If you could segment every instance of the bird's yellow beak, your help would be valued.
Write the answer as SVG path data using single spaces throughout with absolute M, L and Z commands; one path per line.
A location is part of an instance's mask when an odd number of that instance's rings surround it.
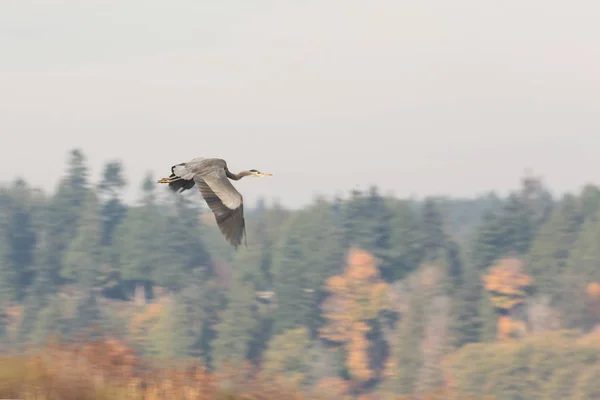
M 262 177 L 272 176 L 274 174 L 266 173 L 258 173 L 257 176 Z

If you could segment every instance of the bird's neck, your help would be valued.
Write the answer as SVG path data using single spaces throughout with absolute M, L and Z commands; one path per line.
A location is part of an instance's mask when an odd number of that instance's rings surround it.
M 242 171 L 236 174 L 232 173 L 227 169 L 226 170 L 226 174 L 229 179 L 236 180 L 236 181 L 241 179 L 242 178 L 251 174 L 249 171 Z

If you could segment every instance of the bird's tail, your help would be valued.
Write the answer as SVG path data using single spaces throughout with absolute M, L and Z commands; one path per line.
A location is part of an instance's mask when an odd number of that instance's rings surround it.
M 179 179 L 168 183 L 169 189 L 170 189 L 174 192 L 178 192 L 180 193 L 186 190 L 193 188 L 195 185 L 195 181 L 193 180 L 185 180 L 181 178 Z M 170 178 L 175 178 L 174 174 L 173 176 L 170 176 Z
M 193 179 L 189 180 L 184 179 L 175 175 L 174 171 L 176 167 L 185 165 L 185 163 L 174 165 L 171 169 L 172 172 L 168 179 L 162 180 L 158 182 L 164 181 L 162 182 L 168 183 L 169 189 L 174 192 L 178 192 L 180 193 L 184 191 L 192 188 L 195 186 L 195 182 Z

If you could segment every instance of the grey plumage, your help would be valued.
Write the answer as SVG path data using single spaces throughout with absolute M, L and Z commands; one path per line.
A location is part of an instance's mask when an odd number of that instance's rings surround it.
M 245 222 L 243 208 L 243 197 L 231 183 L 229 179 L 238 180 L 246 176 L 265 177 L 273 174 L 265 174 L 253 169 L 234 174 L 229 171 L 226 163 L 223 159 L 215 158 L 196 158 L 188 162 L 176 164 L 171 167 L 171 175 L 167 178 L 160 179 L 158 183 L 167 183 L 172 191 L 180 193 L 193 187 L 197 186 L 202 196 L 213 213 L 220 230 L 228 242 L 236 249 L 241 243 L 243 238 L 246 246 Z

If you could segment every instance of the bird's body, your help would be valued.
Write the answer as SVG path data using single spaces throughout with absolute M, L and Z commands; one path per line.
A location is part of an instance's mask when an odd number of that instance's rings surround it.
M 256 170 L 243 171 L 237 174 L 229 172 L 226 161 L 218 158 L 204 158 L 198 157 L 188 162 L 177 164 L 171 167 L 171 175 L 167 178 L 160 179 L 158 183 L 167 183 L 172 191 L 180 193 L 197 186 L 207 204 L 215 216 L 217 224 L 228 242 L 236 249 L 245 238 L 245 221 L 243 211 L 243 197 L 231 183 L 229 179 L 238 180 L 246 176 L 264 177 L 272 175 L 260 173 Z

